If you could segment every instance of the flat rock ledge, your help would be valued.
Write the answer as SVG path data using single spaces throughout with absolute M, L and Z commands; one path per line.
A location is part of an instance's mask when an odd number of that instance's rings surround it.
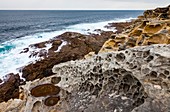
M 170 45 L 164 45 L 160 45 L 140 46 L 120 51 L 116 51 L 107 53 L 102 53 L 93 56 L 87 59 L 66 62 L 54 66 L 53 71 L 55 75 L 32 81 L 26 82 L 26 85 L 20 86 L 19 93 L 20 91 L 19 99 L 10 100 L 7 102 L 0 103 L 0 111 L 3 112 L 169 112 L 170 108 Z

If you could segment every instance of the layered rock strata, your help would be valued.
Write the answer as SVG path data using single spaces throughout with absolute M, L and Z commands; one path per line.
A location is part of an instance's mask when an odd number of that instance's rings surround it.
M 100 51 L 101 52 L 106 52 L 114 50 L 115 51 L 119 50 L 123 50 L 129 48 L 137 46 L 144 46 L 154 44 L 170 44 L 170 6 L 163 8 L 158 8 L 154 10 L 148 10 L 144 12 L 143 16 L 139 16 L 138 19 L 134 20 L 133 19 L 133 24 L 128 27 L 129 28 L 125 30 L 121 33 L 117 35 L 112 39 L 109 40 L 105 43 Z M 166 17 L 162 16 L 160 15 L 167 15 Z

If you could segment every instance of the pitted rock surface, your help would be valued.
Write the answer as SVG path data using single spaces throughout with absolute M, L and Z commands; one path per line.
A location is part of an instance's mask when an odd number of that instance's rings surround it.
M 114 32 L 102 32 L 101 35 L 96 34 L 92 35 L 84 35 L 79 33 L 71 32 L 66 32 L 48 41 L 31 45 L 29 46 L 36 49 L 43 48 L 38 52 L 31 52 L 30 57 L 31 58 L 32 56 L 39 57 L 43 57 L 43 59 L 36 62 L 37 63 L 32 63 L 28 65 L 21 69 L 22 73 L 22 77 L 26 79 L 27 81 L 31 81 L 37 79 L 53 75 L 52 70 L 51 70 L 53 66 L 60 63 L 65 62 L 72 60 L 80 59 L 84 58 L 85 55 L 92 51 L 96 53 L 100 50 L 103 44 L 110 36 Z M 64 42 L 68 43 L 62 47 L 57 53 L 59 46 Z M 52 45 L 50 49 L 49 47 L 49 50 L 45 50 L 46 44 L 50 44 Z M 29 51 L 28 49 L 27 53 Z
M 6 105 L 2 102 L 0 105 L 6 106 L 10 111 L 15 112 L 14 110 L 20 111 L 23 110 L 26 112 L 35 112 L 38 110 L 42 112 L 56 112 L 54 111 L 65 112 L 116 112 L 156 112 L 159 108 L 160 112 L 169 112 L 170 94 L 170 45 L 153 45 L 149 46 L 137 47 L 125 50 L 99 54 L 87 59 L 67 62 L 59 64 L 53 67 L 53 71 L 55 75 L 41 79 L 36 80 L 31 82 L 28 82 L 19 89 L 22 94 L 22 100 L 20 100 L 12 107 L 8 105 L 13 105 L 16 100 L 10 101 Z M 60 92 L 54 95 L 49 94 L 48 96 L 38 97 L 34 97 L 31 93 L 32 88 L 36 88 L 38 86 L 42 86 L 47 84 L 51 84 L 60 88 Z M 40 88 L 37 92 L 43 92 Z
M 156 44 L 170 44 L 170 7 L 168 6 L 169 7 L 161 8 L 157 8 L 154 10 L 148 10 L 143 13 L 143 15 L 138 17 L 138 19 L 132 21 L 130 26 L 127 27 L 129 28 L 124 29 L 124 31 L 122 33 L 115 35 L 115 37 L 105 42 L 105 43 L 101 49 L 100 52 L 106 52 L 123 50 L 129 48 L 137 46 L 142 46 Z
M 128 49 L 123 51 L 106 53 L 100 54 L 89 59 L 82 61 L 78 61 L 65 63 L 57 65 L 53 68 L 53 72 L 58 73 L 56 75 L 61 77 L 61 81 L 58 85 L 71 93 L 71 94 L 68 100 L 70 107 L 67 111 L 80 111 L 84 110 L 86 112 L 94 110 L 100 112 L 110 112 L 119 111 L 123 112 L 132 111 L 137 107 L 142 105 L 147 107 L 152 105 L 146 101 L 151 100 L 151 102 L 160 101 L 159 103 L 164 102 L 163 99 L 165 100 L 167 98 L 166 102 L 170 102 L 169 101 L 170 95 L 169 89 L 170 89 L 169 75 L 170 65 L 170 45 L 151 45 L 153 46 L 137 47 L 132 49 Z M 167 111 L 169 107 L 168 104 L 161 107 L 161 108 Z M 154 110 L 154 107 L 156 104 L 151 106 Z M 162 100 L 159 98 L 163 98 Z
M 0 89 L 0 102 L 0 112 L 77 112 L 170 112 L 170 15 L 170 6 L 163 8 L 158 8 L 154 10 L 148 10 L 144 12 L 143 16 L 139 16 L 138 19 L 134 20 L 132 24 L 120 34 L 115 35 L 113 32 L 102 32 L 101 35 L 93 35 L 88 36 L 72 32 L 67 32 L 49 41 L 36 44 L 24 49 L 21 53 L 25 53 L 29 52 L 31 47 L 41 49 L 40 52 L 33 52 L 29 57 L 36 56 L 43 57 L 44 59 L 28 65 L 22 69 L 23 76 L 27 81 L 25 85 L 20 85 L 21 81 L 18 76 L 11 76 L 7 81 L 3 83 Z M 58 52 L 54 52 L 59 49 L 59 48 L 63 41 L 67 41 L 67 45 L 62 47 Z M 44 47 L 48 44 L 52 44 L 51 48 L 47 51 Z M 82 58 L 88 53 L 89 53 L 86 59 Z M 11 98 L 20 98 L 18 99 L 9 99 Z M 71 60 L 77 60 L 75 61 L 69 61 Z

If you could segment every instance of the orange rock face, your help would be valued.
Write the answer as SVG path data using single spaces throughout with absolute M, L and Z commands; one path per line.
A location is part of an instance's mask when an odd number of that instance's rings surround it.
M 122 32 L 122 33 L 115 36 L 115 38 L 111 39 L 106 42 L 105 43 L 100 51 L 101 52 L 115 51 L 120 50 L 124 50 L 124 49 L 133 47 L 138 46 L 156 44 L 170 44 L 170 6 L 163 8 L 157 8 L 154 10 L 149 10 L 145 11 L 143 15 L 138 17 L 138 19 L 134 21 L 132 25 L 128 27 L 127 31 Z M 125 38 L 121 38 L 123 34 Z
M 31 95 L 35 97 L 38 97 L 50 95 L 55 95 L 59 93 L 60 92 L 60 88 L 51 84 L 42 84 L 44 85 L 40 85 L 35 87 L 31 90 Z

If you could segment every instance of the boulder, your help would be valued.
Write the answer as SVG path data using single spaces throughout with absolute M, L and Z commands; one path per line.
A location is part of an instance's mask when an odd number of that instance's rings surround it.
M 95 34 L 97 35 L 83 35 L 79 33 L 69 32 L 67 32 L 63 34 L 58 36 L 53 39 L 46 42 L 47 44 L 51 43 L 52 47 L 47 51 L 41 50 L 38 52 L 34 52 L 30 55 L 33 56 L 44 57 L 44 59 L 42 60 L 37 61 L 36 63 L 32 63 L 24 67 L 21 71 L 22 71 L 22 75 L 27 81 L 34 80 L 38 78 L 41 78 L 53 75 L 51 68 L 56 64 L 57 64 L 68 61 L 73 60 L 84 58 L 84 56 L 90 52 L 94 52 L 96 53 L 99 51 L 103 44 L 110 36 L 114 32 L 102 32 L 102 34 L 101 35 Z M 65 45 L 61 46 L 63 42 L 68 43 Z M 61 49 L 57 52 L 56 52 L 59 48 L 60 45 L 61 47 Z M 38 44 L 34 45 L 31 46 L 41 46 Z
M 6 78 L 0 86 L 0 102 L 7 101 L 12 98 L 19 98 L 19 86 L 21 83 L 20 77 L 19 74 L 15 74 L 11 73 L 11 74 L 6 75 Z

